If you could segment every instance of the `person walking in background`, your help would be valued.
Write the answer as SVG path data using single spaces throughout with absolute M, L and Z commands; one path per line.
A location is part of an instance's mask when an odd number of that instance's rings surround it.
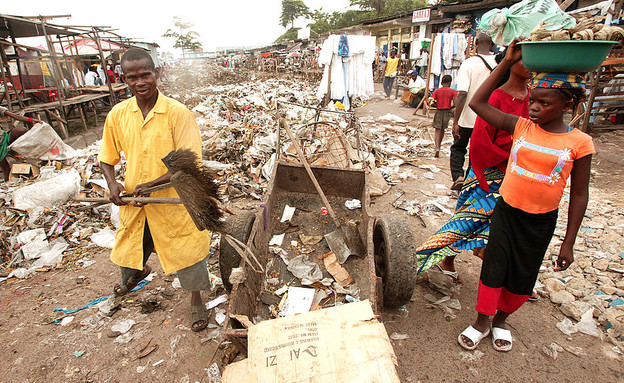
M 473 254 L 481 258 L 489 237 L 491 217 L 495 206 L 500 196 L 498 192 L 503 180 L 511 147 L 511 136 L 508 132 L 497 129 L 478 116 L 471 136 L 470 155 L 471 166 L 458 198 L 455 212 L 446 224 L 416 250 L 420 273 L 435 265 L 445 274 L 453 278 L 454 282 L 459 283 L 460 279 L 455 267 L 454 260 L 459 253 L 472 250 Z M 507 81 L 493 92 L 489 99 L 489 104 L 503 112 L 525 118 L 529 116 L 528 111 L 529 93 L 528 84 L 531 78 L 530 73 L 519 60 L 511 68 L 507 75 Z M 504 59 L 504 54 L 498 54 L 497 63 Z
M 450 167 L 453 183 L 451 187 L 452 190 L 460 190 L 464 181 L 464 165 L 467 148 L 477 116 L 473 110 L 468 106 L 474 94 L 496 65 L 495 58 L 492 53 L 494 49 L 494 45 L 490 36 L 484 32 L 480 32 L 476 38 L 476 56 L 470 58 L 463 62 L 458 70 L 457 79 L 457 88 L 458 94 L 455 104 L 456 107 L 454 115 L 453 132 L 454 142 L 451 147 L 450 160 Z
M 389 57 L 386 62 L 385 75 L 383 83 L 384 90 L 388 98 L 390 98 L 395 78 L 396 78 L 399 59 L 396 55 L 396 51 L 392 50 Z
M 434 91 L 431 97 L 435 102 L 436 110 L 433 121 L 433 127 L 435 130 L 435 150 L 434 157 L 438 158 L 444 133 L 452 116 L 453 103 L 457 96 L 457 91 L 451 88 L 452 78 L 450 75 L 444 75 L 441 80 L 441 84 L 442 86 Z

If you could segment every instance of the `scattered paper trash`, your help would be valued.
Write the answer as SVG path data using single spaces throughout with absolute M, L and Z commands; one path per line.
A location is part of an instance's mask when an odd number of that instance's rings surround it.
M 219 305 L 228 301 L 228 296 L 227 294 L 223 294 L 206 303 L 206 309 L 209 310 Z
M 378 118 L 379 122 L 380 121 L 395 123 L 407 123 L 408 121 L 396 115 L 389 113 Z
M 292 219 L 293 216 L 296 209 L 295 207 L 292 207 L 288 205 L 285 205 L 284 209 L 280 222 L 286 222 Z
M 274 235 L 270 241 L 269 244 L 269 246 L 281 246 L 285 236 L 285 234 L 281 234 L 277 235 Z
M 282 309 L 279 314 L 283 317 L 287 317 L 292 315 L 304 313 L 309 311 L 315 294 L 315 289 L 309 288 L 296 287 L 290 286 L 288 290 L 287 298 L 283 308 Z
M 111 331 L 120 332 L 118 333 L 124 334 L 128 332 L 136 322 L 134 320 L 130 319 L 126 319 L 117 322 L 113 325 L 111 327 Z
M 78 358 L 84 355 L 85 353 L 85 351 L 74 351 L 72 354 L 77 358 Z
M 226 310 L 219 308 L 215 308 L 215 320 L 221 327 L 224 323 L 226 318 Z
M 408 335 L 406 334 L 394 332 L 390 335 L 390 339 L 395 340 L 403 340 L 408 339 Z
M 70 324 L 74 319 L 76 317 L 72 316 L 67 316 L 69 317 L 65 317 L 60 321 L 60 325 L 62 326 L 66 326 Z
M 345 206 L 350 210 L 360 209 L 362 207 L 361 202 L 360 200 L 356 199 L 351 199 L 353 200 L 349 200 L 345 201 Z

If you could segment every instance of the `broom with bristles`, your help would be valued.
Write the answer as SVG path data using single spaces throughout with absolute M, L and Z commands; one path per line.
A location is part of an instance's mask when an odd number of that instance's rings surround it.
M 202 166 L 195 152 L 189 149 L 181 149 L 169 152 L 162 160 L 172 175 L 171 179 L 171 183 L 180 197 L 181 201 L 184 205 L 199 230 L 207 230 L 219 232 L 223 231 L 223 211 L 220 207 L 220 200 L 218 192 L 218 185 L 215 181 L 214 174 Z
M 251 267 L 255 272 L 264 272 L 264 269 L 249 247 L 226 232 L 223 218 L 223 210 L 219 207 L 220 199 L 218 193 L 218 186 L 214 181 L 214 175 L 200 164 L 197 155 L 189 149 L 179 149 L 166 155 L 162 160 L 172 175 L 171 182 L 182 202 L 199 230 L 207 229 L 216 232 L 220 232 L 224 238 Z

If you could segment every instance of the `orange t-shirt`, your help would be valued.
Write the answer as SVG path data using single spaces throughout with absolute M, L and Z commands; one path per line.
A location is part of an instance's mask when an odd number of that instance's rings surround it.
M 592 138 L 587 134 L 575 129 L 565 133 L 551 133 L 544 130 L 534 123 L 527 119 L 519 118 L 513 136 L 513 144 L 504 180 L 500 189 L 500 194 L 509 205 L 529 213 L 538 214 L 549 212 L 557 209 L 575 160 L 591 154 L 595 153 Z

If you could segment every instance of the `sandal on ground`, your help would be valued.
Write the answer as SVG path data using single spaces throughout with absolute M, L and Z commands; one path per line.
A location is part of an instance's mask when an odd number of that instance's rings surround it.
M 511 331 L 509 330 L 497 327 L 492 327 L 492 343 L 493 347 L 496 351 L 503 352 L 507 352 L 511 350 L 513 345 L 512 342 L 512 338 Z M 497 345 L 496 340 L 500 340 L 509 342 L 508 344 L 501 346 Z
M 124 285 L 116 284 L 113 289 L 115 296 L 122 296 L 126 294 L 136 287 L 137 285 L 151 273 L 151 267 L 145 264 L 143 271 L 138 271 L 128 279 Z
M 464 177 L 460 177 L 456 180 L 455 180 L 450 188 L 452 190 L 460 191 L 463 186 L 464 182 Z
M 450 271 L 443 269 L 438 263 L 436 266 L 443 274 L 452 278 L 454 284 L 459 284 L 463 282 L 460 279 L 457 271 Z
M 528 297 L 528 301 L 534 302 L 539 300 L 539 295 L 535 291 Z
M 191 330 L 194 332 L 198 332 L 206 328 L 208 324 L 208 316 L 204 305 L 196 305 L 191 307 Z
M 458 337 L 458 343 L 465 349 L 469 351 L 475 350 L 479 344 L 481 340 L 488 336 L 491 330 L 488 328 L 483 332 L 478 331 L 474 327 L 470 326 L 464 330 Z M 473 343 L 472 347 L 468 345 L 463 338 L 463 336 L 469 339 Z

